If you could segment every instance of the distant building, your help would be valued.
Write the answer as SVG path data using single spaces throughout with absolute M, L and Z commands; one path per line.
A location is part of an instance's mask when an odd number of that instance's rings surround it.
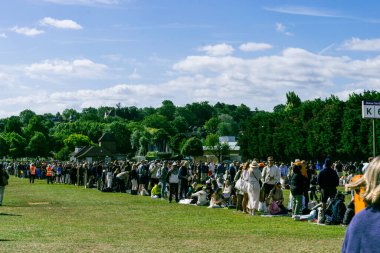
M 100 161 L 104 161 L 106 162 L 112 160 L 119 160 L 126 159 L 126 154 L 118 154 L 116 148 L 116 143 L 115 139 L 113 135 L 109 133 L 105 133 L 99 138 L 98 142 L 99 142 L 98 146 L 76 147 L 74 152 L 70 153 L 70 161 L 77 162 L 88 161 L 86 162 Z
M 235 160 L 239 161 L 241 160 L 240 151 L 240 147 L 237 142 L 235 136 L 222 136 L 220 137 L 219 138 L 219 143 L 222 144 L 228 144 L 229 148 L 229 150 L 227 154 L 223 155 L 221 159 L 223 161 L 227 161 L 225 160 L 231 161 Z M 215 154 L 216 150 L 206 146 L 203 146 L 204 154 L 202 157 L 197 157 L 196 160 L 208 161 L 212 161 L 217 162 L 218 158 Z

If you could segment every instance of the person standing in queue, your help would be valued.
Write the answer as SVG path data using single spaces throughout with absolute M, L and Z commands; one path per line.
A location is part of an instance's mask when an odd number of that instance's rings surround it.
M 3 197 L 4 197 L 5 186 L 9 184 L 8 183 L 9 176 L 5 170 L 4 171 L 4 167 L 2 163 L 0 163 L 0 206 L 2 206 Z
M 29 173 L 30 171 L 29 175 L 30 183 L 34 183 L 36 175 L 36 167 L 34 163 L 31 163 L 29 170 L 30 170 Z
M 46 168 L 46 172 L 47 184 L 51 183 L 52 185 L 53 183 L 53 173 L 52 166 L 49 164 Z

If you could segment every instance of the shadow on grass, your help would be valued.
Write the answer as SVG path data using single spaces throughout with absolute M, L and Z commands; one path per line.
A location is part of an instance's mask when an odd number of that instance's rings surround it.
M 0 216 L 23 216 L 18 214 L 4 213 L 0 213 Z
M 0 237 L 0 242 L 15 241 L 13 240 L 5 239 L 1 239 Z

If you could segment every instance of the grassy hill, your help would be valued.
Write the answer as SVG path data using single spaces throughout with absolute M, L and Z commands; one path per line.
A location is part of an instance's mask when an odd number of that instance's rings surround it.
M 0 209 L 0 252 L 298 252 L 339 252 L 345 232 L 345 226 L 323 226 L 302 222 L 296 222 L 288 217 L 280 217 L 272 218 L 246 215 L 229 209 L 208 209 L 204 207 L 189 206 L 167 203 L 167 201 L 153 200 L 147 197 L 116 193 L 102 193 L 97 190 L 65 185 L 47 185 L 45 181 L 37 181 L 35 185 L 30 185 L 28 180 L 11 177 L 10 182 L 5 191 L 5 198 Z

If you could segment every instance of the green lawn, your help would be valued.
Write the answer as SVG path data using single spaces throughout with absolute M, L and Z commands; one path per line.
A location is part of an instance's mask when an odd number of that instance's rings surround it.
M 10 183 L 6 188 L 3 205 L 0 209 L 0 252 L 298 252 L 339 252 L 346 227 L 338 226 L 323 226 L 302 222 L 296 222 L 288 217 L 271 218 L 247 215 L 227 209 L 209 209 L 201 207 L 172 204 L 159 200 L 153 200 L 148 197 L 134 196 L 128 194 L 104 193 L 94 189 L 87 189 L 64 185 L 47 185 L 45 181 L 39 181 L 31 186 L 26 179 L 17 179 L 11 176 Z

